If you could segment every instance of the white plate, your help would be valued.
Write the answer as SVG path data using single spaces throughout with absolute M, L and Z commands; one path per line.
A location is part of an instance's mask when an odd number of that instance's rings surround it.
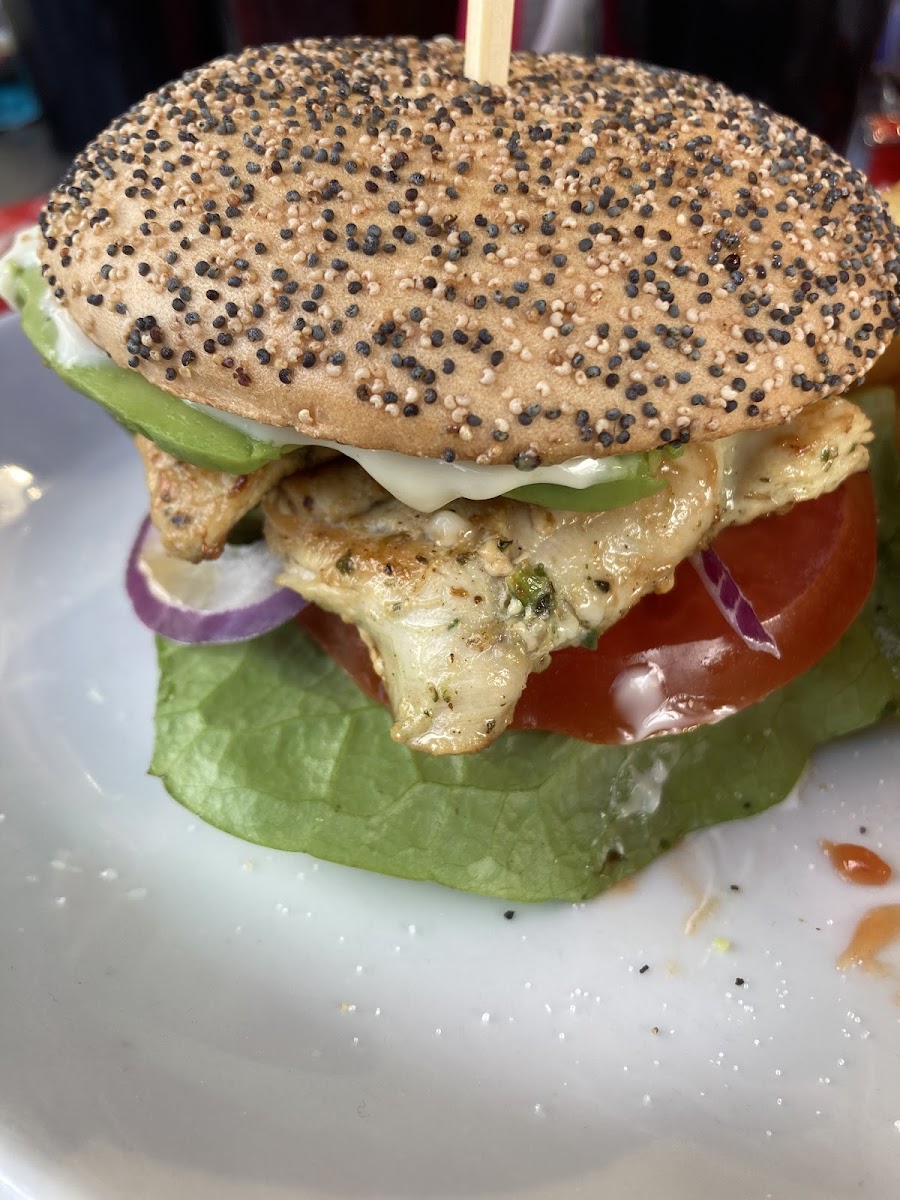
M 155 670 L 151 639 L 131 615 L 121 583 L 125 553 L 146 504 L 138 459 L 110 418 L 42 368 L 10 318 L 0 326 L 0 580 L 0 1195 L 38 1200 L 280 1199 L 322 1197 L 562 1198 L 605 1194 L 623 1200 L 735 1195 L 747 1200 L 894 1196 L 900 1169 L 900 1064 L 895 980 L 834 969 L 856 920 L 870 904 L 900 900 L 900 883 L 875 893 L 841 882 L 820 855 L 818 838 L 862 839 L 900 866 L 900 732 L 888 727 L 819 755 L 797 797 L 757 818 L 696 836 L 627 887 L 587 905 L 521 907 L 504 920 L 508 905 L 251 847 L 199 823 L 147 776 Z M 683 932 L 700 892 L 718 904 L 692 935 Z

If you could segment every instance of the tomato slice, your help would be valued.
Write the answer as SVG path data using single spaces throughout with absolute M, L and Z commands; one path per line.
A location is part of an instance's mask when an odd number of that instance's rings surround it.
M 861 609 L 873 584 L 876 560 L 874 495 L 868 475 L 855 475 L 830 494 L 794 506 L 789 512 L 725 530 L 713 544 L 780 648 L 780 659 L 751 649 L 724 622 L 689 563 L 679 566 L 671 592 L 647 596 L 601 638 L 596 649 L 572 648 L 555 652 L 546 671 L 531 676 L 515 712 L 514 727 L 554 731 L 594 743 L 623 743 L 706 723 L 753 704 L 811 667 L 837 641 Z M 355 628 L 311 605 L 297 619 L 369 695 L 386 702 L 383 686 L 371 669 L 368 653 Z

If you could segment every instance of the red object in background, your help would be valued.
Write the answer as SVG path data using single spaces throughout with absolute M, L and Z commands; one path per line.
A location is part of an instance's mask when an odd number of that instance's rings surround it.
M 900 113 L 874 113 L 865 118 L 868 129 L 867 141 L 871 147 L 866 173 L 870 182 L 876 187 L 889 187 L 900 179 Z
M 35 223 L 44 204 L 45 196 L 37 197 L 0 209 L 0 255 L 4 254 L 10 246 L 15 235 L 19 230 Z M 8 307 L 0 298 L 0 313 L 5 312 Z

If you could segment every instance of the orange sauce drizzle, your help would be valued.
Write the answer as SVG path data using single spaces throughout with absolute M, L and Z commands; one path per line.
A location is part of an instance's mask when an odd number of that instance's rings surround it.
M 871 908 L 860 918 L 849 943 L 837 961 L 838 969 L 845 970 L 852 966 L 858 966 L 871 973 L 886 975 L 890 973 L 890 968 L 879 959 L 880 953 L 900 938 L 900 904 L 890 904 Z
M 893 874 L 891 866 L 875 852 L 867 847 L 852 843 L 835 843 L 823 839 L 820 844 L 835 869 L 843 879 L 856 884 L 871 886 L 883 886 L 891 879 Z

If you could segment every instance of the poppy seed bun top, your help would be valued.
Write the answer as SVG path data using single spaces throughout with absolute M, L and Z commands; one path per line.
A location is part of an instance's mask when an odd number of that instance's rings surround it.
M 462 76 L 463 49 L 458 43 L 348 40 L 270 46 L 215 61 L 152 94 L 105 130 L 77 159 L 42 213 L 44 273 L 78 324 L 116 360 L 170 392 L 248 418 L 349 444 L 438 457 L 535 465 L 579 455 L 642 450 L 678 440 L 714 438 L 791 417 L 801 406 L 853 384 L 890 342 L 898 312 L 895 231 L 877 194 L 851 165 L 794 122 L 704 79 L 615 59 L 514 54 L 508 89 L 475 84 Z

